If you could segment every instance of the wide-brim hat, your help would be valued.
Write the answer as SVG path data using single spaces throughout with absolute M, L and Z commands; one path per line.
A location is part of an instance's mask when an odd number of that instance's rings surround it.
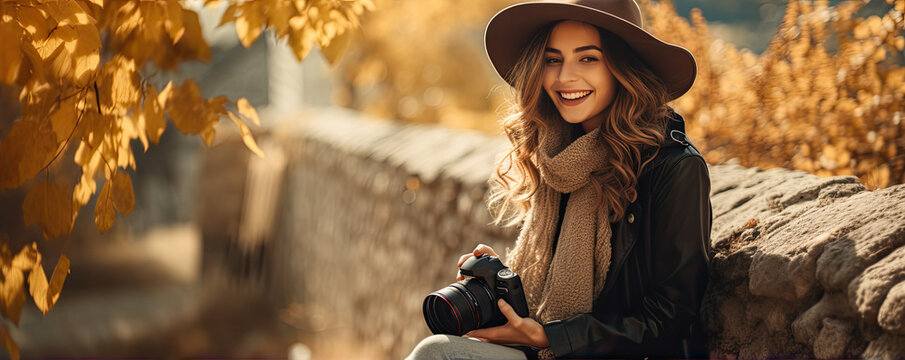
M 507 76 L 522 52 L 536 32 L 551 22 L 563 20 L 575 20 L 596 26 L 612 33 L 624 40 L 628 45 L 665 84 L 671 100 L 677 98 L 689 90 L 693 83 L 697 72 L 695 60 L 692 54 L 682 47 L 662 41 L 643 29 L 640 9 L 634 0 L 550 0 L 519 3 L 508 7 L 498 12 L 489 22 L 485 31 L 485 47 L 489 58 L 498 74 L 512 86 L 513 82 Z

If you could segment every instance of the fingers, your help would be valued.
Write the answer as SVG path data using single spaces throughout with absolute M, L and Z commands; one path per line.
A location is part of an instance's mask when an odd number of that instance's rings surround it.
M 463 263 L 469 258 L 473 256 L 476 256 L 472 253 L 467 253 L 469 254 L 465 254 L 460 257 L 457 264 L 457 268 L 460 268 Z
M 463 254 L 459 259 L 457 263 L 457 268 L 461 268 L 464 262 L 470 258 L 475 256 L 479 256 L 483 254 L 487 254 L 495 257 L 499 257 L 492 248 L 488 246 L 483 244 L 479 244 L 472 252 L 467 254 Z M 456 281 L 460 281 L 464 279 L 464 276 L 459 272 L 457 275 Z
M 499 327 L 492 327 L 490 328 L 486 328 L 476 329 L 462 335 L 464 337 L 471 337 L 475 338 L 482 339 L 482 341 L 486 341 L 486 339 L 490 339 L 494 338 L 499 335 Z
M 482 328 L 473 330 L 461 336 L 469 337 L 478 339 L 485 342 L 501 344 L 506 344 L 511 343 L 515 344 L 520 343 L 518 331 L 509 324 L 487 328 Z
M 498 299 L 498 305 L 500 309 L 503 314 L 507 319 L 510 324 L 517 326 L 522 319 L 506 301 L 502 299 Z
M 466 334 L 467 335 L 462 335 L 463 337 L 470 338 L 483 342 L 490 342 L 487 338 L 472 336 L 470 336 Z
M 483 254 L 487 254 L 493 256 L 498 257 L 497 253 L 490 247 L 483 244 L 479 244 L 472 252 L 467 254 L 463 254 L 458 260 L 457 267 L 461 267 L 462 264 L 469 258 L 475 256 L 479 256 Z
M 499 257 L 491 247 L 484 244 L 479 244 L 475 249 L 473 252 L 474 256 L 478 256 L 482 254 L 488 254 L 495 257 Z

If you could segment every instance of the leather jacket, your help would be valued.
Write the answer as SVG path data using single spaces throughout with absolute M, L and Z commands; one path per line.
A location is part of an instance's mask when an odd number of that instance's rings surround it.
M 628 206 L 622 219 L 612 224 L 612 260 L 604 287 L 595 299 L 591 313 L 580 314 L 568 319 L 554 321 L 543 325 L 554 355 L 558 358 L 631 358 L 644 357 L 695 358 L 708 357 L 706 333 L 700 318 L 700 307 L 709 280 L 711 255 L 710 236 L 712 218 L 709 171 L 702 156 L 684 134 L 684 118 L 670 110 L 666 142 L 661 145 L 659 153 L 644 169 L 639 177 L 637 199 Z M 656 147 L 642 149 L 642 161 L 652 157 Z M 526 351 L 529 358 L 537 355 Z

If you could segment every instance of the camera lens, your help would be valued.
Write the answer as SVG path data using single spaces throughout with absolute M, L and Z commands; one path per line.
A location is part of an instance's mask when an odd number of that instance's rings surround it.
M 423 305 L 424 318 L 433 334 L 445 334 L 462 335 L 481 326 L 481 324 L 490 320 L 493 313 L 493 295 L 482 280 L 471 278 L 461 282 L 454 283 L 430 294 L 425 299 Z

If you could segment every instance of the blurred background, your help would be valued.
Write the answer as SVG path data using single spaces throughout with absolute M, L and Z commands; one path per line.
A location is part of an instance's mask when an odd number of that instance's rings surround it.
M 126 140 L 134 157 L 134 171 L 122 167 L 131 177 L 135 208 L 101 235 L 98 204 L 105 183 L 99 175 L 96 194 L 76 209 L 70 232 L 51 237 L 37 225 L 28 226 L 23 204 L 34 181 L 0 191 L 0 239 L 4 239 L 4 326 L 23 357 L 79 356 L 132 357 L 400 358 L 428 333 L 419 308 L 424 295 L 454 281 L 454 260 L 480 242 L 502 249 L 513 243 L 516 229 L 491 227 L 483 202 L 495 158 L 508 145 L 497 123 L 511 93 L 493 71 L 483 50 L 483 28 L 494 13 L 516 0 L 431 1 L 376 0 L 357 16 L 338 45 L 313 47 L 309 52 L 270 16 L 270 22 L 235 15 L 234 2 L 159 2 L 196 13 L 200 33 L 210 50 L 206 61 L 180 61 L 176 67 L 138 62 L 142 86 L 194 81 L 205 99 L 223 95 L 232 102 L 245 97 L 261 121 L 248 127 L 264 157 L 254 156 L 245 134 L 220 113 L 212 140 L 175 131 L 173 118 L 154 146 Z M 871 190 L 905 182 L 905 45 L 902 1 L 820 2 L 686 0 L 664 1 L 640 0 L 648 30 L 695 53 L 699 75 L 692 90 L 671 104 L 687 119 L 689 136 L 711 164 L 736 163 L 749 167 L 798 169 L 822 176 L 855 175 Z M 31 293 L 16 292 L 9 258 L 34 242 L 49 278 L 62 253 L 72 262 L 53 309 L 43 315 Z M 12 125 L 33 110 L 24 96 L 29 82 L 0 83 L 0 132 L 9 144 Z M 64 146 L 56 165 L 36 176 L 74 186 L 81 170 L 75 143 Z M 111 15 L 86 4 L 98 19 L 103 61 L 128 48 L 101 19 Z M 16 302 L 22 307 L 20 318 L 13 314 Z M 13 13 L 0 13 L 8 25 Z M 274 2 L 261 1 L 262 13 Z

